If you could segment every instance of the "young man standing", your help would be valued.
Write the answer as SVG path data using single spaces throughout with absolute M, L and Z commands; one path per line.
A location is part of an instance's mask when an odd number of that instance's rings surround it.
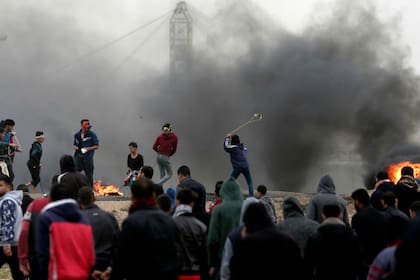
M 117 253 L 114 259 L 113 267 L 111 275 L 111 279 L 158 279 L 177 280 L 178 276 L 180 255 L 180 236 L 176 225 L 172 218 L 157 207 L 156 202 L 155 186 L 150 179 L 142 178 L 133 182 L 131 186 L 131 197 L 132 203 L 129 209 L 129 215 L 123 222 L 118 241 Z
M 35 231 L 35 244 L 36 258 L 38 261 L 39 279 L 88 279 L 94 267 L 95 260 L 94 239 L 91 225 L 89 221 L 81 211 L 79 206 L 76 201 L 77 196 L 74 192 L 74 187 L 70 185 L 57 183 L 52 186 L 50 193 L 50 202 L 43 209 L 37 220 Z
M 74 136 L 74 143 L 75 155 L 74 155 L 77 171 L 84 171 L 89 180 L 90 187 L 93 187 L 93 181 L 94 161 L 93 159 L 95 150 L 98 149 L 99 142 L 95 132 L 92 131 L 90 123 L 88 119 L 82 119 L 80 123 L 81 123 L 81 128 Z
M 246 181 L 248 185 L 249 196 L 253 196 L 254 192 L 252 178 L 250 173 L 249 166 L 247 158 L 247 149 L 244 145 L 240 140 L 239 136 L 235 134 L 236 135 L 227 134 L 224 143 L 224 150 L 230 154 L 231 162 L 233 170 L 230 176 L 236 180 L 242 172 L 245 177 Z
M 120 231 L 118 223 L 115 217 L 112 213 L 104 211 L 95 204 L 95 198 L 92 189 L 86 186 L 79 189 L 78 196 L 78 201 L 82 212 L 89 221 L 92 227 L 95 246 L 95 255 L 96 253 L 94 271 L 92 276 L 97 276 L 93 279 L 101 279 L 106 276 L 109 275 L 112 268 L 112 260 L 117 243 L 117 239 Z
M 263 203 L 274 224 L 278 223 L 277 222 L 277 216 L 275 208 L 275 204 L 273 199 L 271 197 L 267 196 L 267 189 L 265 185 L 259 185 L 257 188 L 257 193 L 256 195 L 259 200 Z
M 39 273 L 38 264 L 35 252 L 35 227 L 37 223 L 38 216 L 39 216 L 42 210 L 50 201 L 50 197 L 39 197 L 30 203 L 25 212 L 24 215 L 18 242 L 18 254 L 20 270 L 23 272 L 24 276 L 34 280 L 39 280 Z
M 9 157 L 6 161 L 10 178 L 12 183 L 13 183 L 14 178 L 15 176 L 13 170 L 13 163 L 16 150 L 17 151 L 21 152 L 22 151 L 18 144 L 16 136 L 14 131 L 13 131 L 15 124 L 14 120 L 10 119 L 6 119 L 3 123 L 4 129 L 4 134 L 1 140 L 3 142 L 9 143 L 11 148 L 10 151 Z
M 133 142 L 130 142 L 128 146 L 129 148 L 130 154 L 128 155 L 127 162 L 128 171 L 127 172 L 127 176 L 124 181 L 124 185 L 128 185 L 132 183 L 132 181 L 138 179 L 140 170 L 143 166 L 144 163 L 142 155 L 138 153 L 138 147 L 137 143 Z
M 177 147 L 178 139 L 175 133 L 172 132 L 172 124 L 167 123 L 162 126 L 162 132 L 156 139 L 153 146 L 153 150 L 157 152 L 157 162 L 159 166 L 161 176 L 159 181 L 155 184 L 161 185 L 170 179 L 173 173 L 169 160 L 171 156 L 175 154 Z
M 36 188 L 40 181 L 40 177 L 41 161 L 42 153 L 43 147 L 42 149 L 42 144 L 44 141 L 45 137 L 43 132 L 41 131 L 37 131 L 35 136 L 35 140 L 32 145 L 29 154 L 29 160 L 27 161 L 27 165 L 31 175 L 32 180 L 26 185 L 32 185 L 33 187 L 34 192 Z
M 22 220 L 23 216 L 22 215 L 21 203 L 22 199 L 22 191 L 11 191 L 12 187 L 10 178 L 5 175 L 0 175 L 0 245 L 1 243 L 0 252 L 0 268 L 4 263 L 8 263 L 14 280 L 21 279 L 25 279 L 22 273 L 19 269 L 19 265 L 17 247 Z
M 0 174 L 6 175 L 10 177 L 9 167 L 10 157 L 10 148 L 14 146 L 16 144 L 12 144 L 6 139 L 4 139 L 7 132 L 5 132 L 4 128 L 0 126 Z
M 191 177 L 191 173 L 189 167 L 185 165 L 179 167 L 177 172 L 179 183 L 176 189 L 176 193 L 179 193 L 181 190 L 186 188 L 192 190 L 196 197 L 192 212 L 194 216 L 202 222 L 207 226 L 209 225 L 209 221 L 210 217 L 208 213 L 206 213 L 206 189 L 202 184 Z

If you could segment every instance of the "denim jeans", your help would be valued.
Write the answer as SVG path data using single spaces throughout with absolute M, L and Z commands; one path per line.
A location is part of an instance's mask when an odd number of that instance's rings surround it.
M 6 163 L 8 168 L 9 176 L 10 179 L 12 183 L 15 177 L 13 169 L 13 163 L 11 159 L 6 159 Z
M 166 155 L 158 154 L 157 158 L 157 162 L 159 167 L 160 173 L 160 178 L 158 182 L 155 184 L 162 185 L 171 178 L 173 173 L 172 170 L 169 160 L 170 157 Z
M 248 185 L 249 196 L 254 196 L 254 192 L 252 178 L 250 173 L 249 168 L 234 168 L 231 174 L 231 178 L 232 177 L 236 180 L 239 176 L 242 173 L 244 176 Z

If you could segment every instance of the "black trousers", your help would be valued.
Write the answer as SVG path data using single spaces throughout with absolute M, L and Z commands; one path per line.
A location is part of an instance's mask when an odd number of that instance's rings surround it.
M 35 188 L 39 183 L 40 181 L 40 171 L 41 167 L 39 166 L 35 166 L 28 164 L 27 165 L 31 175 L 32 180 L 31 183 Z
M 84 171 L 89 180 L 90 186 L 93 187 L 93 181 L 94 163 L 93 156 L 89 156 L 78 154 L 76 154 L 75 159 L 76 168 L 78 172 Z
M 23 274 L 20 270 L 19 268 L 18 253 L 17 246 L 11 246 L 12 254 L 12 256 L 5 256 L 4 253 L 2 245 L 0 248 L 0 268 L 6 263 L 9 265 L 13 280 L 23 280 L 25 279 Z

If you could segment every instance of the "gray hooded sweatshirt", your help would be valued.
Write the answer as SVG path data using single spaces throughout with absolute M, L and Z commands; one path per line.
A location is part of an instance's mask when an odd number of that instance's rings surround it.
M 303 258 L 307 241 L 311 235 L 315 233 L 319 225 L 319 223 L 313 220 L 307 218 L 304 214 L 304 210 L 301 204 L 296 197 L 287 197 L 283 202 L 282 208 L 284 220 L 278 224 L 278 228 L 282 231 L 288 234 L 295 240 L 299 247 Z
M 320 223 L 322 222 L 322 213 L 324 205 L 335 204 L 340 207 L 343 217 L 343 222 L 349 226 L 349 219 L 345 200 L 339 195 L 337 195 L 335 191 L 336 189 L 335 185 L 332 179 L 329 175 L 325 175 L 320 179 L 317 191 L 318 193 L 312 197 L 308 206 L 307 213 L 307 217 Z

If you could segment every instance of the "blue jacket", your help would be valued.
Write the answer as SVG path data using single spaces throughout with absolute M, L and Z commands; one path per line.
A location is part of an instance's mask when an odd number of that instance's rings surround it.
M 230 154 L 231 161 L 233 169 L 238 168 L 249 168 L 249 165 L 247 159 L 247 148 L 241 143 L 237 145 L 234 145 L 230 144 L 229 138 L 225 138 L 224 145 L 224 150 Z
M 74 136 L 74 146 L 80 147 L 79 148 L 76 152 L 77 155 L 82 155 L 81 150 L 81 148 L 89 147 L 98 145 L 99 143 L 97 136 L 93 131 L 89 129 L 85 134 L 83 140 L 81 137 L 82 130 L 79 130 Z M 84 155 L 88 157 L 93 157 L 94 155 L 94 150 L 87 151 Z
M 4 131 L 4 135 L 3 139 L 0 140 L 4 142 L 10 143 L 12 136 L 13 136 L 12 133 L 8 132 L 9 131 Z

